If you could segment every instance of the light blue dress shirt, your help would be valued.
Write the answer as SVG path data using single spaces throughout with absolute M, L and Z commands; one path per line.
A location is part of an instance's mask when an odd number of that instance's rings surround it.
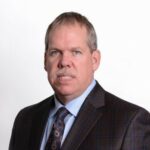
M 56 98 L 54 95 L 55 99 L 54 97 L 55 104 L 55 108 L 50 111 L 50 114 L 46 125 L 44 134 L 41 145 L 40 150 L 44 150 L 50 133 L 52 128 L 53 123 L 55 119 L 55 115 L 57 111 L 60 107 L 64 107 L 71 113 L 67 115 L 64 121 L 65 123 L 65 127 L 61 143 L 61 146 L 64 141 L 69 131 L 72 126 L 75 119 L 83 103 L 88 95 L 92 90 L 94 87 L 96 83 L 96 82 L 94 79 L 91 84 L 88 87 L 84 93 L 80 96 L 72 100 L 68 103 L 65 106 L 60 103 Z

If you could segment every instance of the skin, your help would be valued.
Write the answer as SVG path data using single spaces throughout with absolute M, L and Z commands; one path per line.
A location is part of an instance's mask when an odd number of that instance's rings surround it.
M 62 103 L 65 104 L 72 100 L 73 99 L 81 95 L 86 89 L 92 81 L 94 77 L 94 73 L 97 68 L 98 68 L 100 60 L 100 53 L 97 49 L 93 52 L 91 52 L 87 44 L 87 32 L 85 27 L 80 25 L 76 23 L 77 24 L 69 25 L 61 25 L 55 28 L 55 29 L 49 36 L 49 47 L 47 51 L 45 53 L 45 70 L 47 71 L 49 83 L 50 83 L 57 96 Z

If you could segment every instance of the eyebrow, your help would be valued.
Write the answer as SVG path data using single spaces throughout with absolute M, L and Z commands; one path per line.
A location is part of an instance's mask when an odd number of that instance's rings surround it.
M 63 50 L 56 48 L 52 47 L 47 49 L 50 51 L 53 50 L 62 51 L 63 51 Z
M 52 47 L 48 48 L 48 50 L 50 50 L 51 52 L 51 50 L 64 51 L 64 50 L 58 48 Z M 73 47 L 70 49 L 71 51 L 76 50 L 83 50 L 79 47 Z

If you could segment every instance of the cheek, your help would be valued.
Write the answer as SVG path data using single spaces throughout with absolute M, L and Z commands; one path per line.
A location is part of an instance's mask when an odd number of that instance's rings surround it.
M 47 63 L 46 65 L 46 69 L 48 76 L 49 80 L 53 80 L 55 77 L 57 68 L 55 64 L 56 63 Z
M 47 61 L 45 63 L 46 70 L 49 72 L 53 72 L 53 69 L 54 71 L 57 67 L 57 62 L 56 61 L 47 59 Z
M 84 78 L 88 79 L 86 78 L 91 78 L 91 76 L 93 73 L 93 65 L 92 64 L 89 60 L 85 60 L 87 61 L 80 62 L 78 65 L 79 70 L 78 70 L 80 74 L 80 78 L 81 76 L 84 80 Z

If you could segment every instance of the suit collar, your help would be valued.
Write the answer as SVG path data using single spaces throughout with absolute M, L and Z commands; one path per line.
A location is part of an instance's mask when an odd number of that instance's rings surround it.
M 84 140 L 96 123 L 101 117 L 103 112 L 103 107 L 105 103 L 104 102 L 104 98 L 105 92 L 99 84 L 97 83 L 93 90 L 91 92 L 87 97 L 79 112 L 79 113 L 72 127 L 65 140 L 63 145 L 62 146 L 62 150 L 66 150 L 70 149 L 73 150 L 77 150 L 78 148 Z
M 104 89 L 100 86 L 98 82 L 96 80 L 96 84 L 94 88 L 88 96 L 87 95 L 86 101 L 92 105 L 94 106 L 92 107 L 98 108 L 104 106 L 105 102 L 105 93 Z
M 29 146 L 31 150 L 35 149 L 39 149 L 41 144 L 45 128 L 45 124 L 46 125 L 50 110 L 55 106 L 53 105 L 55 105 L 53 100 L 53 96 L 49 98 L 39 104 L 37 104 L 37 108 L 35 109 L 34 116 L 32 122 L 31 132 L 29 142 L 30 140 Z

